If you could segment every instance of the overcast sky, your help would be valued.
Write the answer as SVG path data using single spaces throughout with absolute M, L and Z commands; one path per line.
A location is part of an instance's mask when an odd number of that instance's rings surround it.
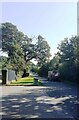
M 70 37 L 77 34 L 77 3 L 75 2 L 42 2 L 37 3 L 35 2 L 16 2 L 4 2 L 6 3 L 2 3 L 2 22 L 10 22 L 17 26 L 18 29 L 23 32 L 30 37 L 31 36 L 35 36 L 36 38 L 39 34 L 43 36 L 48 42 L 51 48 L 51 51 L 52 55 L 57 52 L 57 44 L 66 37 Z

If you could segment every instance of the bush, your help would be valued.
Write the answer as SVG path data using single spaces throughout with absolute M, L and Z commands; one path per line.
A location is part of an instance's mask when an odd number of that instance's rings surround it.
M 43 77 L 47 77 L 48 75 L 49 68 L 48 65 L 43 65 L 39 70 L 38 74 Z
M 77 76 L 76 78 L 77 73 L 77 69 L 75 65 L 72 65 L 74 66 L 67 64 L 69 63 L 63 63 L 65 64 L 61 64 L 59 67 L 59 70 L 61 79 L 65 80 L 64 81 L 77 82 Z
M 37 66 L 33 66 L 35 67 L 32 67 L 31 71 L 37 73 L 38 75 L 39 69 Z

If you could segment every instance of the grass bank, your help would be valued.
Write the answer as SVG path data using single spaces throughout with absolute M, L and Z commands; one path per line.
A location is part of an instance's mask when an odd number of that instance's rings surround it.
M 17 81 L 14 81 L 9 84 L 10 85 L 19 85 L 17 86 L 21 85 L 34 86 L 34 77 L 30 76 L 29 77 L 21 78 L 17 79 Z M 40 86 L 42 85 L 41 81 L 39 79 L 37 85 Z

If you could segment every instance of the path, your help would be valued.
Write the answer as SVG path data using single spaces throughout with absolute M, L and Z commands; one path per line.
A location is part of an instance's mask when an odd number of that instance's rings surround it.
M 2 89 L 2 113 L 1 111 L 0 115 L 3 115 L 3 118 L 7 118 L 5 119 L 8 120 L 10 118 L 44 118 L 72 118 L 72 120 L 76 120 L 75 119 L 77 115 L 77 102 L 78 104 L 77 97 L 77 91 L 76 87 L 72 86 L 59 82 L 52 82 L 44 81 L 44 80 L 40 78 L 45 86 L 26 86 L 3 86 Z

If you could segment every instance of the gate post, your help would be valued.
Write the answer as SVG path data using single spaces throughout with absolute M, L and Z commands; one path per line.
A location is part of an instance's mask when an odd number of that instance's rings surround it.
M 7 76 L 7 70 L 2 70 L 2 84 L 6 84 Z

